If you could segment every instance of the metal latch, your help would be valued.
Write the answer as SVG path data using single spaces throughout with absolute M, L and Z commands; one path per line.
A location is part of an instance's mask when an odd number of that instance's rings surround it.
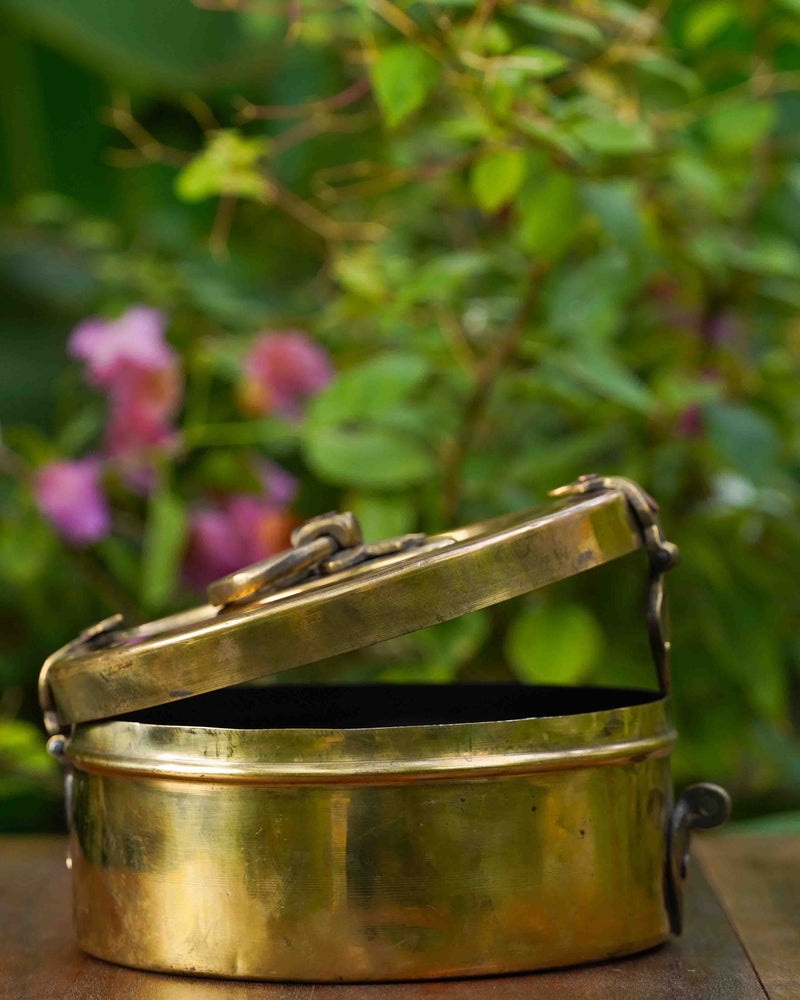
M 311 579 L 349 569 L 365 562 L 382 558 L 425 545 L 427 538 L 424 533 L 412 533 L 372 543 L 364 543 L 360 523 L 352 512 L 331 512 L 310 519 L 292 532 L 290 548 L 267 559 L 232 573 L 211 583 L 206 590 L 209 603 L 219 607 L 245 603 L 259 598 L 268 593 L 294 586 Z

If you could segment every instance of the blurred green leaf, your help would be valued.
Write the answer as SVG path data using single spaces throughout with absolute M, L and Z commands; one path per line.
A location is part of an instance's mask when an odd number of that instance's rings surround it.
M 568 59 L 560 53 L 551 49 L 535 46 L 523 46 L 516 49 L 512 54 L 496 59 L 496 66 L 506 69 L 518 71 L 526 75 L 539 79 L 544 79 L 556 75 L 564 70 L 569 64 Z
M 585 17 L 579 17 L 536 4 L 526 3 L 516 3 L 503 12 L 516 19 L 543 31 L 580 39 L 591 45 L 600 46 L 604 44 L 605 39 L 599 28 Z
M 333 267 L 336 278 L 349 291 L 370 301 L 380 302 L 387 295 L 387 285 L 372 247 L 363 247 L 353 251 L 338 253 L 334 258 Z
M 17 719 L 0 719 L 0 763 L 4 772 L 42 779 L 51 779 L 54 783 L 58 781 L 58 767 L 55 761 L 46 750 L 46 740 L 42 731 L 36 725 Z
M 707 414 L 712 443 L 724 460 L 748 476 L 758 480 L 768 479 L 776 470 L 779 453 L 779 439 L 775 426 L 762 414 L 746 406 L 720 403 L 709 406 Z
M 495 213 L 515 197 L 524 180 L 526 168 L 525 154 L 520 150 L 508 148 L 488 150 L 473 166 L 471 174 L 471 189 L 478 205 L 484 212 Z
M 381 680 L 395 683 L 446 682 L 454 680 L 461 666 L 475 656 L 487 639 L 491 627 L 486 611 L 479 611 L 410 634 L 397 642 L 398 661 L 381 671 Z
M 722 107 L 706 116 L 704 125 L 709 141 L 721 152 L 732 154 L 744 154 L 752 151 L 764 141 L 775 125 L 777 116 L 777 110 L 774 102 L 765 100 L 756 101 L 748 100 Z
M 690 7 L 684 19 L 683 32 L 687 45 L 691 48 L 700 48 L 706 45 L 726 28 L 738 19 L 738 6 L 728 0 L 706 0 L 708 1 Z
M 153 493 L 149 505 L 142 560 L 142 601 L 147 608 L 154 609 L 162 608 L 174 594 L 178 580 L 187 531 L 187 518 L 184 506 L 165 483 Z
M 775 277 L 800 278 L 800 248 L 794 243 L 775 235 L 752 238 L 747 244 L 742 245 L 732 239 L 728 251 L 728 260 L 731 265 L 744 270 Z
M 420 47 L 406 43 L 398 43 L 382 50 L 371 69 L 372 82 L 378 104 L 387 123 L 391 128 L 399 125 L 423 104 L 438 80 L 439 68 L 436 60 Z
M 308 430 L 305 452 L 308 463 L 320 478 L 336 484 L 364 489 L 390 490 L 403 489 L 429 479 L 435 473 L 435 464 L 429 450 L 425 445 L 411 437 L 375 426 L 322 426 Z
M 567 249 L 577 234 L 581 218 L 575 180 L 569 175 L 558 171 L 549 171 L 542 175 L 535 176 L 526 186 L 518 201 L 519 226 L 518 230 L 520 243 L 528 253 L 549 261 L 557 260 Z
M 691 198 L 703 206 L 721 215 L 726 215 L 731 211 L 732 203 L 729 188 L 723 175 L 714 167 L 699 156 L 687 151 L 681 151 L 672 156 L 669 169 L 677 182 Z
M 573 684 L 585 678 L 600 654 L 603 644 L 602 630 L 589 609 L 579 605 L 566 604 L 557 606 L 544 605 L 538 608 L 526 608 L 512 622 L 506 638 L 505 653 L 507 660 L 519 678 L 529 683 L 550 684 Z
M 702 90 L 702 82 L 699 76 L 690 69 L 673 59 L 650 52 L 646 52 L 635 60 L 636 66 L 642 71 L 653 76 L 675 84 L 691 96 L 699 94 Z
M 209 132 L 206 149 L 193 158 L 189 164 L 181 170 L 176 179 L 176 191 L 180 198 L 189 202 L 200 201 L 213 196 L 235 196 L 263 201 L 268 199 L 270 191 L 266 178 L 259 172 L 258 163 L 267 151 L 267 141 L 262 138 L 246 138 L 231 128 Z
M 639 191 L 635 182 L 624 180 L 609 180 L 585 184 L 581 192 L 583 200 L 599 220 L 607 236 L 627 248 L 641 250 L 645 240 L 645 228 L 639 202 Z
M 581 263 L 562 268 L 551 280 L 547 301 L 548 320 L 551 328 L 578 344 L 583 345 L 603 343 L 617 333 L 623 321 L 624 313 L 623 307 L 630 290 L 629 261 L 627 255 L 616 251 L 610 251 Z
M 612 120 L 594 119 L 579 122 L 573 128 L 574 135 L 592 152 L 608 155 L 621 156 L 651 152 L 655 147 L 654 137 L 650 128 L 645 122 L 625 122 Z
M 250 43 L 241 31 L 237 16 L 232 12 L 219 12 L 212 16 L 191 3 L 162 4 L 159 0 L 137 0 L 136 4 L 109 4 L 95 0 L 37 0 L 36 4 L 22 0 L 3 0 L 2 6 L 26 31 L 56 49 L 90 65 L 94 70 L 104 73 L 115 83 L 160 91 L 169 90 L 174 94 L 237 82 L 257 73 L 263 73 L 263 49 Z
M 413 532 L 416 521 L 416 506 L 412 497 L 402 496 L 386 496 L 371 494 L 356 494 L 348 496 L 345 506 L 355 514 L 360 522 L 365 540 L 376 541 Z
M 563 368 L 600 396 L 620 404 L 627 408 L 646 415 L 653 414 L 657 404 L 655 397 L 643 383 L 631 372 L 608 355 L 596 352 L 577 355 L 567 355 L 560 361 Z
M 429 364 L 421 356 L 391 352 L 382 355 L 344 372 L 324 391 L 314 398 L 308 412 L 308 423 L 325 425 L 337 421 L 350 421 L 365 418 L 373 418 L 401 404 L 424 383 L 430 372 Z

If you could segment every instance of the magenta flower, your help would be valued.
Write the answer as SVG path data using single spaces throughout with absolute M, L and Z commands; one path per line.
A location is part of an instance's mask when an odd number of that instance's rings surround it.
M 146 488 L 152 476 L 150 451 L 173 441 L 172 420 L 180 405 L 182 394 L 182 377 L 179 357 L 164 340 L 164 317 L 159 311 L 141 306 L 131 308 L 116 320 L 88 319 L 74 329 L 67 347 L 73 356 L 86 362 L 90 382 L 105 393 L 108 403 L 108 421 L 106 431 L 106 450 L 117 462 L 130 486 L 136 489 Z
M 79 546 L 86 545 L 99 540 L 109 533 L 111 527 L 109 506 L 101 481 L 102 465 L 95 457 L 77 461 L 54 462 L 43 466 L 35 473 L 33 487 L 35 502 L 43 515 L 69 543 Z
M 684 408 L 678 416 L 676 424 L 676 433 L 678 437 L 691 439 L 699 437 L 703 432 L 705 423 L 704 410 L 700 405 L 693 404 Z
M 285 331 L 260 334 L 245 361 L 244 403 L 250 411 L 261 413 L 274 412 L 286 417 L 295 418 L 302 416 L 306 400 L 326 386 L 334 374 L 328 353 L 301 331 Z
M 164 339 L 164 316 L 157 310 L 142 306 L 133 306 L 116 320 L 87 319 L 73 330 L 68 343 L 68 351 L 75 357 L 87 362 L 91 382 L 100 388 L 113 388 L 118 377 L 132 367 L 145 370 L 156 371 L 168 369 L 175 363 L 175 354 Z
M 215 579 L 281 551 L 289 545 L 291 532 L 298 522 L 288 507 L 294 497 L 297 487 L 295 477 L 269 462 L 260 472 L 265 492 L 260 496 L 237 494 L 213 504 L 207 504 L 196 509 L 191 516 L 189 542 L 184 568 L 185 579 L 193 586 L 202 588 Z

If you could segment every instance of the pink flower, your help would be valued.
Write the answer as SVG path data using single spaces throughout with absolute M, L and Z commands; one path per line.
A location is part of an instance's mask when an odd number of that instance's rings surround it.
M 182 377 L 179 357 L 164 340 L 164 316 L 156 310 L 139 306 L 131 308 L 116 320 L 105 321 L 97 319 L 86 320 L 73 331 L 68 346 L 70 354 L 87 362 L 89 381 L 105 393 L 108 401 L 108 422 L 106 430 L 106 446 L 109 454 L 114 457 L 130 485 L 137 489 L 145 489 L 151 476 L 151 450 L 169 443 L 173 438 L 171 422 L 180 405 L 182 394 Z
M 68 343 L 68 351 L 75 357 L 87 362 L 91 381 L 98 387 L 113 389 L 117 378 L 131 367 L 147 370 L 165 370 L 175 362 L 174 353 L 164 339 L 164 317 L 160 311 L 143 306 L 133 306 L 116 320 L 87 319 L 73 330 Z
M 259 470 L 259 476 L 262 482 L 265 496 L 272 504 L 283 505 L 291 504 L 297 494 L 298 484 L 297 478 L 273 462 L 263 462 Z
M 703 433 L 705 421 L 703 408 L 700 405 L 694 404 L 685 408 L 678 416 L 676 424 L 676 433 L 678 437 L 691 439 L 699 437 Z
M 35 474 L 33 488 L 35 501 L 40 511 L 67 541 L 78 546 L 89 544 L 103 538 L 110 530 L 110 512 L 101 481 L 102 465 L 95 457 L 77 461 L 54 462 L 41 467 Z
M 253 412 L 264 413 L 274 412 L 292 419 L 301 416 L 307 399 L 324 388 L 334 375 L 328 354 L 301 331 L 285 331 L 263 334 L 258 337 L 245 362 L 245 383 L 243 396 L 246 407 Z
M 281 551 L 289 545 L 291 532 L 298 522 L 287 506 L 295 496 L 297 485 L 293 476 L 271 463 L 261 471 L 265 494 L 258 496 L 241 494 L 230 496 L 219 502 L 198 507 L 191 516 L 189 543 L 184 568 L 186 580 L 195 587 L 202 588 L 215 579 Z

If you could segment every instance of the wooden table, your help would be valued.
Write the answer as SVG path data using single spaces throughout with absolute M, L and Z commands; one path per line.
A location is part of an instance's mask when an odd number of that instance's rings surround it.
M 721 835 L 695 839 L 695 852 L 700 861 L 690 875 L 685 934 L 661 948 L 635 958 L 555 972 L 447 982 L 346 986 L 259 984 L 182 978 L 125 969 L 81 955 L 72 941 L 68 874 L 64 867 L 64 842 L 59 838 L 0 838 L 0 1000 L 291 1000 L 478 1000 L 684 1000 L 800 1000 L 800 836 L 759 838 L 739 835 Z

